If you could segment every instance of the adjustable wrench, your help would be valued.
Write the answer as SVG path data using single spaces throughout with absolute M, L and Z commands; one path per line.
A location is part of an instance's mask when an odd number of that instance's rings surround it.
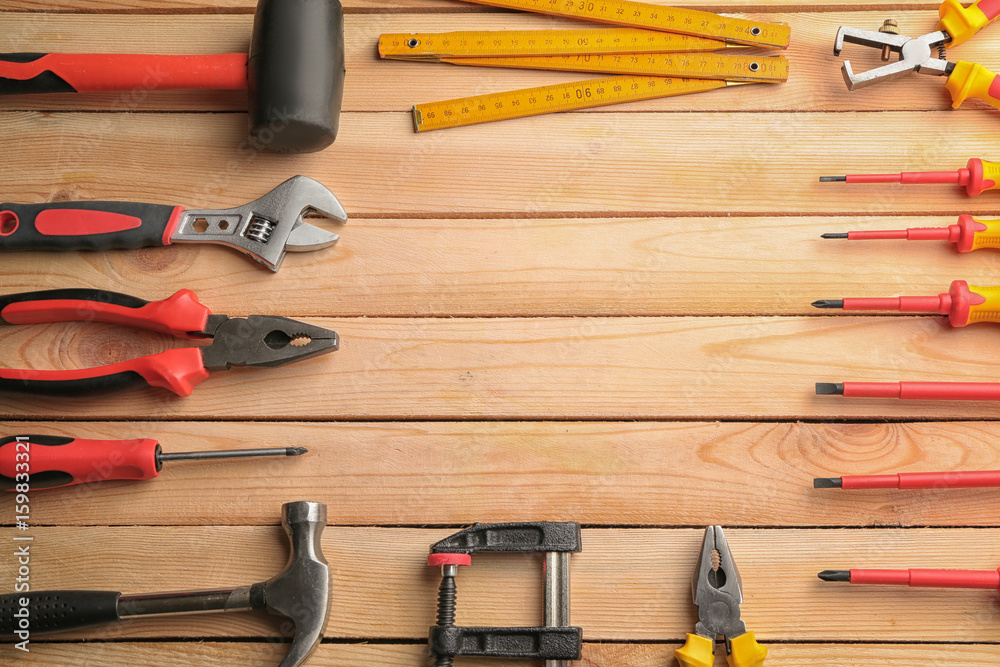
M 128 202 L 63 202 L 36 204 L 0 204 L 0 250 L 101 250 L 163 246 L 179 243 L 211 243 L 225 245 L 239 250 L 274 271 L 278 270 L 286 252 L 308 252 L 328 247 L 337 242 L 339 236 L 303 221 L 303 214 L 314 212 L 340 223 L 346 223 L 346 213 L 334 194 L 319 182 L 303 176 L 295 176 L 254 202 L 228 210 L 186 210 L 182 207 Z

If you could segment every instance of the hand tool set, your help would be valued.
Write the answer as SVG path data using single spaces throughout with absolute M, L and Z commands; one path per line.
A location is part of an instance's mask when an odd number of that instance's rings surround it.
M 119 202 L 62 202 L 38 204 L 0 204 L 0 250 L 100 250 L 164 246 L 176 243 L 210 243 L 224 245 L 240 251 L 274 271 L 279 269 L 286 252 L 308 252 L 328 247 L 338 242 L 338 235 L 304 222 L 303 215 L 314 212 L 344 224 L 348 217 L 335 195 L 315 180 L 296 175 L 259 199 L 243 206 L 225 210 L 191 210 L 163 205 Z
M 19 452 L 28 452 L 30 456 L 20 458 L 30 461 L 30 486 L 32 491 L 114 480 L 147 480 L 159 476 L 164 461 L 196 460 L 200 461 L 252 457 L 300 456 L 308 452 L 303 447 L 288 447 L 172 453 L 164 453 L 159 443 L 151 439 L 117 440 L 91 440 L 49 435 L 27 435 L 0 438 L 0 490 L 14 491 L 18 482 L 27 480 L 27 476 L 18 477 Z
M 845 42 L 880 49 L 882 61 L 889 61 L 892 53 L 898 54 L 898 61 L 856 75 L 849 61 L 844 61 L 842 71 L 849 91 L 885 81 L 894 80 L 913 72 L 947 77 L 945 85 L 953 100 L 952 108 L 957 108 L 969 97 L 979 98 L 995 107 L 1000 107 L 1000 83 L 996 75 L 981 65 L 963 61 L 949 62 L 945 57 L 945 48 L 957 46 L 967 41 L 1000 15 L 1000 4 L 994 0 L 979 0 L 968 7 L 963 7 L 958 0 L 945 0 L 939 8 L 940 21 L 933 32 L 913 39 L 900 34 L 895 21 L 886 21 L 878 32 L 841 26 L 836 36 L 834 55 L 840 55 Z
M 296 153 L 320 151 L 334 142 L 337 134 L 345 79 L 343 13 L 340 0 L 312 0 L 308 1 L 260 0 L 257 7 L 249 56 L 245 53 L 214 55 L 51 54 L 21 53 L 0 54 L 0 95 L 47 93 L 81 93 L 192 89 L 249 91 L 249 122 L 251 142 L 256 150 Z
M 196 385 L 207 378 L 210 371 L 227 370 L 233 366 L 276 367 L 335 351 L 340 346 L 336 332 L 287 318 L 258 315 L 236 318 L 215 314 L 199 302 L 194 292 L 183 289 L 167 299 L 150 302 L 129 295 L 90 289 L 63 289 L 0 296 L 0 323 L 10 325 L 76 321 L 99 322 L 127 325 L 189 339 L 212 339 L 210 346 L 177 348 L 127 361 L 100 367 L 74 370 L 22 370 L 0 369 L 0 390 L 63 396 L 91 394 L 123 389 L 142 384 L 167 389 L 181 396 L 189 396 Z
M 378 54 L 384 59 L 447 63 L 457 65 L 603 73 L 617 76 L 463 98 L 413 106 L 414 126 L 417 132 L 713 90 L 730 85 L 787 81 L 788 61 L 783 57 L 714 54 L 710 52 L 735 45 L 786 49 L 790 32 L 787 24 L 771 24 L 693 10 L 665 7 L 626 0 L 608 0 L 598 3 L 552 3 L 543 7 L 534 0 L 497 0 L 482 4 L 615 24 L 626 28 L 587 30 L 478 31 L 443 33 L 381 34 Z
M 911 228 L 899 230 L 856 231 L 821 234 L 823 239 L 872 240 L 889 239 L 898 240 L 934 240 L 947 241 L 954 244 L 959 252 L 963 253 L 984 248 L 1000 248 L 1000 220 L 978 220 L 969 215 L 961 215 L 956 224 L 938 228 Z
M 854 174 L 843 176 L 821 176 L 819 182 L 872 183 L 933 184 L 956 184 L 965 188 L 968 195 L 976 196 L 987 190 L 997 189 L 1000 185 L 1000 163 L 986 161 L 979 158 L 970 158 L 966 167 L 953 171 L 905 172 L 894 174 Z
M 544 660 L 546 667 L 567 667 L 567 661 L 580 660 L 582 647 L 582 628 L 570 626 L 570 554 L 582 551 L 580 524 L 572 522 L 519 522 L 515 523 L 478 524 L 432 544 L 427 561 L 428 567 L 441 567 L 442 575 L 438 598 L 437 624 L 430 628 L 429 649 L 437 667 L 451 667 L 454 657 L 471 656 Z M 544 625 L 540 627 L 469 627 L 455 626 L 458 566 L 470 566 L 472 554 L 489 552 L 543 553 L 545 571 L 544 598 Z
M 120 592 L 76 590 L 19 592 L 0 596 L 0 642 L 21 638 L 17 614 L 23 609 L 30 609 L 30 635 L 69 631 L 146 616 L 164 616 L 223 612 L 260 611 L 279 617 L 293 628 L 287 652 L 279 667 L 299 667 L 318 647 L 325 631 L 331 604 L 331 571 L 322 551 L 322 533 L 327 521 L 327 505 L 318 502 L 298 501 L 282 505 L 282 524 L 289 539 L 290 557 L 284 570 L 266 581 L 236 588 L 160 593 L 124 595 Z
M 741 618 L 740 606 L 743 601 L 741 578 L 721 526 L 710 526 L 706 529 L 701 553 L 692 582 L 693 601 L 698 608 L 699 618 L 694 634 L 687 634 L 686 644 L 681 648 L 674 651 L 680 667 L 711 667 L 715 664 L 714 654 L 716 639 L 721 637 L 725 646 L 728 664 L 732 667 L 761 667 L 767 655 L 767 649 L 756 642 L 754 632 L 748 632 Z

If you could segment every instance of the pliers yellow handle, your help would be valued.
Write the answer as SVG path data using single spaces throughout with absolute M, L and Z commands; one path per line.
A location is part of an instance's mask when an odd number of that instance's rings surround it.
M 730 667 L 762 667 L 768 651 L 766 647 L 761 646 L 756 640 L 753 632 L 748 632 L 731 640 L 732 653 L 727 656 L 727 661 Z M 688 634 L 686 644 L 681 648 L 674 651 L 680 667 L 714 667 L 714 640 L 695 634 Z
M 996 108 L 1000 109 L 1000 77 L 982 65 L 958 60 L 947 80 L 946 87 L 951 94 L 953 102 L 952 107 L 957 108 L 969 97 L 979 98 Z
M 944 0 L 939 10 L 940 21 L 936 29 L 947 31 L 951 38 L 948 47 L 957 46 L 967 41 L 1000 15 L 1000 4 L 992 0 L 979 0 L 966 8 L 957 0 Z

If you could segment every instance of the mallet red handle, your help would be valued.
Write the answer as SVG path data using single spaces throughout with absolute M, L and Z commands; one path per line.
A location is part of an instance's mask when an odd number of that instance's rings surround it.
M 187 89 L 246 90 L 248 86 L 247 54 L 195 55 L 66 54 L 12 53 L 0 55 L 0 95 L 44 93 L 71 93 L 124 92 L 136 90 L 174 90 Z
M 158 458 L 160 447 L 156 440 L 146 439 L 108 441 L 77 439 L 68 437 L 28 435 L 0 438 L 0 490 L 16 490 L 17 483 L 28 483 L 31 490 L 58 488 L 64 486 L 112 480 L 146 480 L 158 476 L 161 467 Z

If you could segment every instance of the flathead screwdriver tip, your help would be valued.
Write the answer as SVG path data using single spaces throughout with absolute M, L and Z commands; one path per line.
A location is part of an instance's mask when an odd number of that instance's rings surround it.
M 815 393 L 818 395 L 843 395 L 844 389 L 843 383 L 815 383 Z
M 825 488 L 842 488 L 842 479 L 838 476 L 833 478 L 814 478 L 814 488 L 818 489 Z
M 823 300 L 818 300 L 811 303 L 813 307 L 821 309 L 841 309 L 845 306 L 843 300 L 827 299 Z
M 848 239 L 850 234 L 846 233 L 825 233 L 821 235 L 821 238 L 826 239 Z
M 309 451 L 303 447 L 290 447 L 286 449 L 286 456 L 300 456 L 305 454 Z
M 818 576 L 821 580 L 831 582 L 851 582 L 850 570 L 825 570 L 818 573 Z
M 844 176 L 822 176 L 818 178 L 820 182 L 847 182 L 847 175 Z

